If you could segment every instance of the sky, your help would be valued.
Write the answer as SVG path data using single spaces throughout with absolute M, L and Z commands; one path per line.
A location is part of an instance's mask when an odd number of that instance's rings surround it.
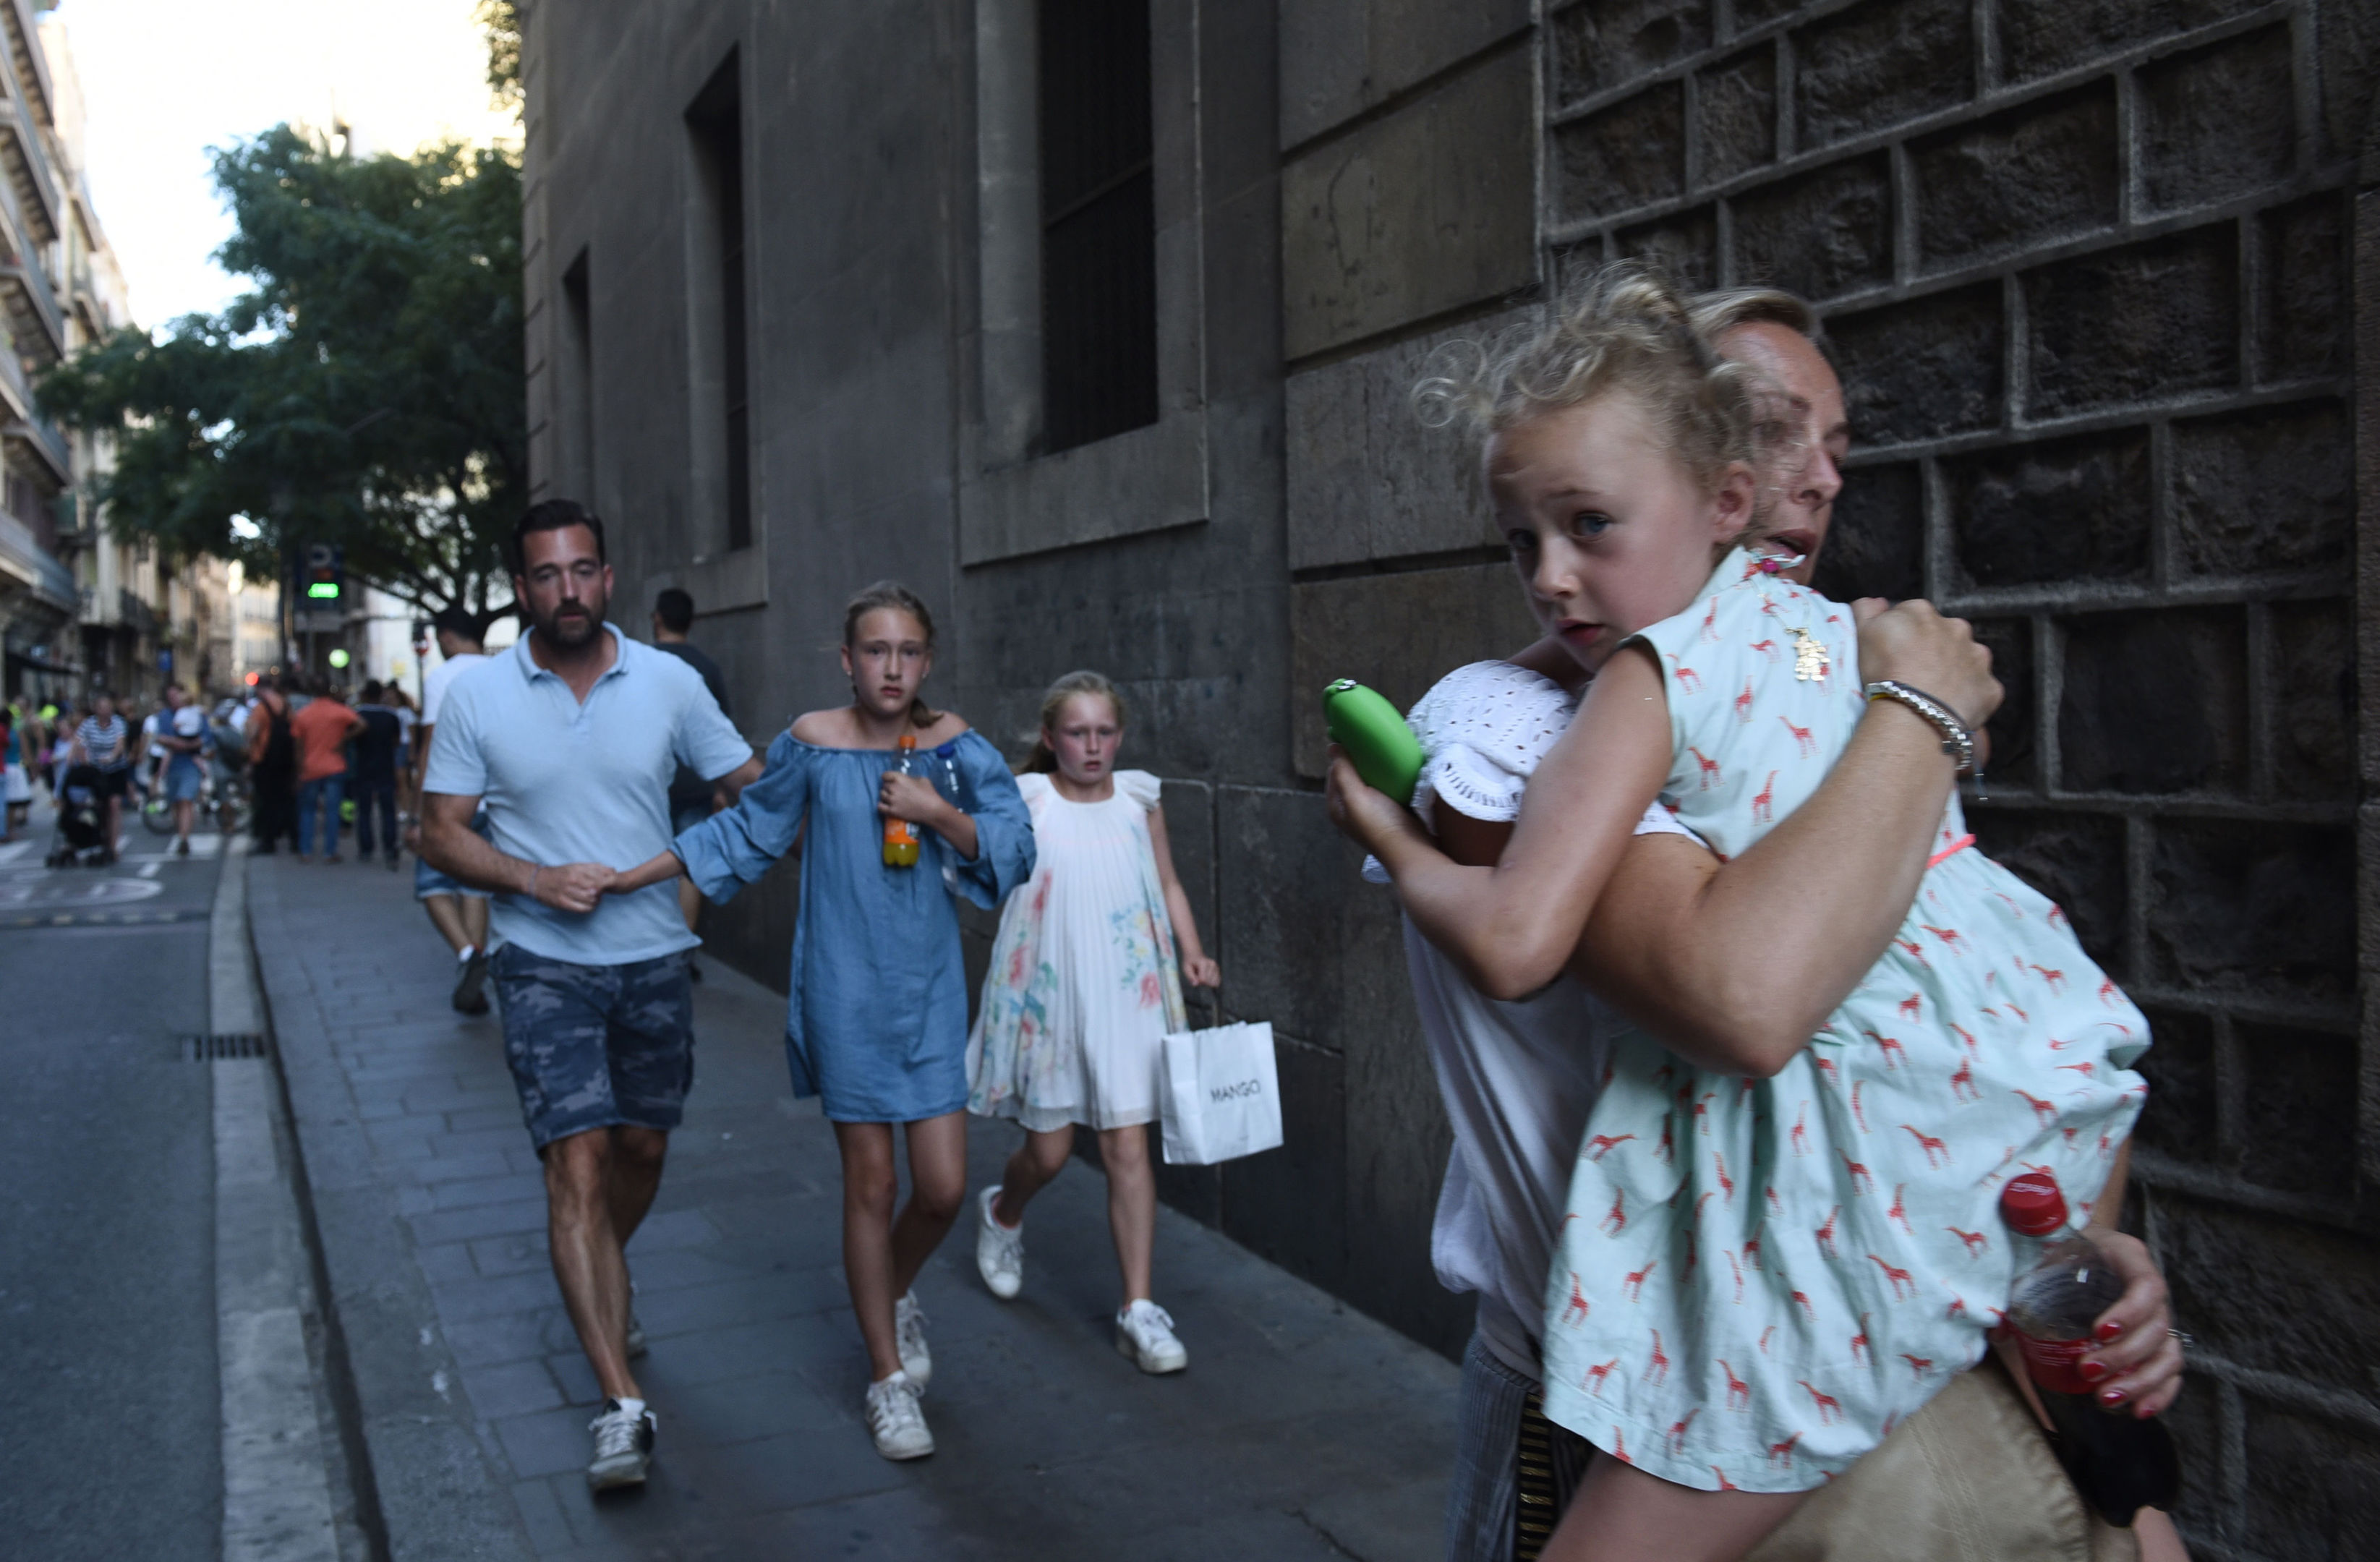
M 407 152 L 445 134 L 474 141 L 517 138 L 515 124 L 489 103 L 484 40 L 472 19 L 473 0 L 63 0 L 55 14 L 67 26 L 87 106 L 88 177 L 96 211 L 128 279 L 134 320 L 152 329 L 187 312 L 215 310 L 243 288 L 209 258 L 232 231 L 212 185 L 208 150 L 287 120 L 326 127 L 335 115 L 352 127 L 361 150 Z

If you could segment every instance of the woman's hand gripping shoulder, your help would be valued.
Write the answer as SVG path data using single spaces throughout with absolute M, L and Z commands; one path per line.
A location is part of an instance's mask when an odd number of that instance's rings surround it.
M 1536 992 L 1561 974 L 1642 815 L 1668 777 L 1671 744 L 1665 687 L 1649 650 L 1632 645 L 1616 652 L 1589 690 L 1577 718 L 1532 776 L 1511 841 L 1494 867 L 1467 867 L 1446 854 L 1408 810 L 1365 785 L 1342 755 L 1332 755 L 1328 803 L 1334 823 L 1379 857 L 1415 924 L 1487 997 L 1512 1000 Z

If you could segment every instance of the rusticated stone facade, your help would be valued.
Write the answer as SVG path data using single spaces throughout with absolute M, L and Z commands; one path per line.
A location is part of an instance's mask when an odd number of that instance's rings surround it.
M 2132 1217 L 2168 1265 L 2198 1375 L 2174 1419 L 2192 1462 L 2186 1524 L 2201 1556 L 2300 1558 L 2380 1553 L 2380 1057 L 2359 997 L 2380 961 L 2380 821 L 2357 811 L 2380 766 L 2380 403 L 2353 369 L 2380 359 L 2380 151 L 2372 108 L 2380 25 L 2361 0 L 1149 0 L 1159 421 L 1108 440 L 1037 456 L 1029 94 L 1033 0 L 882 0 L 866 6 L 582 0 L 532 9 L 528 42 L 532 409 L 540 485 L 589 496 L 614 524 L 625 593 L 688 585 L 756 737 L 793 711 L 842 697 L 831 654 L 841 598 L 876 575 L 906 576 L 944 611 L 941 697 L 1001 736 L 1022 732 L 1048 679 L 1083 664 L 1110 672 L 1135 702 L 1130 758 L 1168 777 L 1167 817 L 1233 1015 L 1276 1025 L 1289 1129 L 1284 1150 L 1210 1172 L 1167 1171 L 1168 1198 L 1366 1310 L 1451 1350 L 1469 1312 L 1431 1282 L 1425 1237 L 1448 1138 L 1408 1000 L 1393 913 L 1320 818 L 1318 686 L 1352 673 L 1407 700 L 1450 665 L 1516 645 L 1528 628 L 1451 440 L 1414 426 L 1406 397 L 1432 346 L 1527 311 L 1572 267 L 1652 254 L 1700 283 L 1779 282 L 1820 301 L 1859 440 L 1823 583 L 1837 593 L 1925 594 L 1978 623 L 2010 686 L 1975 824 L 1992 850 L 2064 902 L 2084 940 L 2157 1022 Z M 705 303 L 686 114 L 733 53 L 741 79 L 753 542 L 730 550 L 707 496 L 717 303 Z M 763 975 L 780 971 L 794 907 L 788 873 L 715 919 L 714 943 Z
M 2350 1556 L 2380 1546 L 2379 1121 L 2360 1032 L 2357 899 L 2374 865 L 2358 833 L 2353 310 L 2358 190 L 2375 172 L 2368 15 L 2347 6 L 1876 0 L 1835 8 L 1653 3 L 1556 11 L 1548 81 L 1548 244 L 1560 255 L 1658 254 L 1705 283 L 1774 281 L 1821 300 L 1859 442 L 1823 583 L 1835 593 L 1924 594 L 1978 623 L 2009 684 L 1988 788 L 1972 814 L 1986 847 L 2068 905 L 2084 942 L 2156 1023 L 2133 1216 L 2168 1266 L 2200 1381 L 2175 1418 L 2191 1455 L 2190 1532 L 2210 1555 Z

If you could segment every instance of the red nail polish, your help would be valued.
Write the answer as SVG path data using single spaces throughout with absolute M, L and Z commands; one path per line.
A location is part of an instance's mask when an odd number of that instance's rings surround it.
M 2095 1361 L 2086 1361 L 2079 1364 L 2078 1373 L 2088 1383 L 2097 1383 L 2109 1375 L 2109 1370 L 2104 1363 Z
M 2096 1338 L 2102 1341 L 2113 1340 L 2123 1332 L 2124 1326 L 2120 1321 L 2110 1319 L 2100 1324 L 2096 1330 Z
M 2113 1409 L 2122 1404 L 2128 1397 L 2125 1391 L 2119 1388 L 2110 1388 L 2100 1393 L 2098 1397 L 2101 1404 L 2107 1408 Z

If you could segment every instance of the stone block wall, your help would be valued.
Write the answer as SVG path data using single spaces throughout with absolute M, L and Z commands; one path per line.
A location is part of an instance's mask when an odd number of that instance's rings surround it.
M 2356 805 L 2375 770 L 2371 739 L 2359 769 L 2358 519 L 2354 330 L 2370 332 L 2372 239 L 2356 267 L 2357 211 L 2380 167 L 2371 113 L 2373 23 L 2350 6 L 2152 0 L 1594 0 L 1560 6 L 1379 108 L 1351 99 L 1343 124 L 1288 159 L 1335 164 L 1424 103 L 1526 55 L 1539 73 L 1538 276 L 1546 285 L 1610 258 L 1653 257 L 1703 286 L 1773 282 L 1817 300 L 1848 392 L 1856 445 L 1820 581 L 1833 594 L 1925 595 L 1977 623 L 2010 688 L 1971 815 L 1988 849 L 2066 903 L 2085 943 L 2157 1023 L 2131 1217 L 2168 1265 L 2198 1377 L 2177 1424 L 2190 1459 L 2189 1529 L 2203 1556 L 2332 1556 L 2380 1549 L 2380 1047 L 2366 1043 L 2359 985 L 2379 942 L 2357 914 L 2380 866 Z M 1518 636 L 1516 593 L 1488 556 L 1459 464 L 1398 405 L 1432 342 L 1492 331 L 1527 294 L 1481 284 L 1460 303 L 1415 293 L 1399 321 L 1320 319 L 1300 335 L 1301 294 L 1289 296 L 1289 468 L 1293 665 L 1306 681 L 1324 664 L 1404 686 Z M 1438 603 L 1428 632 L 1411 633 L 1399 604 L 1419 595 Z M 1293 759 L 1314 775 L 1320 738 L 1301 725 Z

